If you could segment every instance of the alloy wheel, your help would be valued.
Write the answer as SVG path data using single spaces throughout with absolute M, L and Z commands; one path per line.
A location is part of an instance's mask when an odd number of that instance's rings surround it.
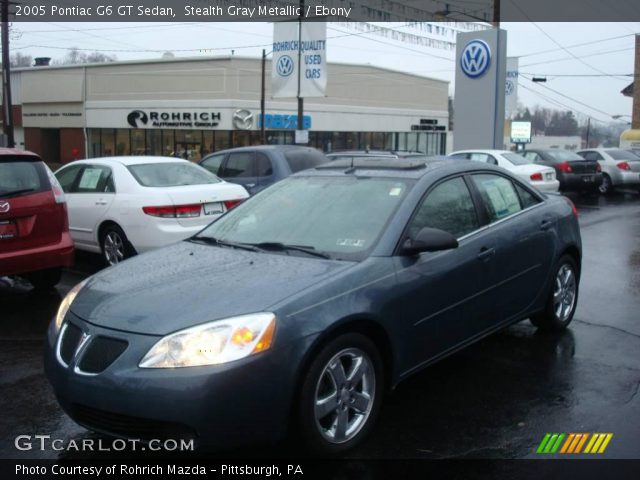
M 122 238 L 116 231 L 109 231 L 105 237 L 103 243 L 103 248 L 106 261 L 110 265 L 115 265 L 125 259 L 125 246 Z
M 570 316 L 575 304 L 577 285 L 575 275 L 570 265 L 565 263 L 561 267 L 556 275 L 553 299 L 553 307 L 556 318 L 564 323 Z
M 349 348 L 339 352 L 333 356 L 323 369 L 316 386 L 314 401 L 314 413 L 316 425 L 324 439 L 331 443 L 338 444 L 347 442 L 356 436 L 366 423 L 371 413 L 375 398 L 376 381 L 373 363 L 369 357 L 364 351 L 357 348 Z

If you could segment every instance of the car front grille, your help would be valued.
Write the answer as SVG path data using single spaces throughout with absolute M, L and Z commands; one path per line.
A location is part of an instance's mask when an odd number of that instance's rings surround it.
M 59 351 L 60 353 L 60 358 L 68 365 L 72 360 L 77 349 L 83 333 L 81 329 L 72 323 L 68 323 L 65 327 L 61 335 Z
M 185 425 L 178 423 L 159 421 L 113 413 L 77 404 L 71 404 L 69 414 L 74 420 L 90 429 L 113 435 L 144 440 L 157 439 L 195 439 L 197 435 L 194 430 Z
M 108 367 L 124 352 L 128 345 L 127 341 L 103 336 L 97 336 L 91 340 L 82 354 L 77 366 L 82 373 L 95 374 L 101 373 Z

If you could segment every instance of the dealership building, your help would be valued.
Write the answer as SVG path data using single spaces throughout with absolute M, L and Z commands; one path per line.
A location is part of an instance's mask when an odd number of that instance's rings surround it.
M 260 128 L 264 121 L 267 144 L 293 144 L 297 122 L 297 100 L 271 98 L 271 64 L 266 61 L 265 96 L 266 103 L 264 119 L 260 112 L 262 70 L 260 59 L 229 56 L 201 58 L 174 58 L 67 66 L 45 66 L 17 69 L 12 72 L 12 94 L 16 145 L 34 151 L 51 163 L 64 163 L 75 159 L 117 155 L 172 155 L 197 160 L 208 153 L 226 148 L 263 143 Z M 449 117 L 448 108 L 448 82 L 367 65 L 329 64 L 326 97 L 305 98 L 303 126 L 309 130 L 309 144 L 324 151 L 351 149 L 390 149 L 419 151 L 430 154 L 445 153 Z

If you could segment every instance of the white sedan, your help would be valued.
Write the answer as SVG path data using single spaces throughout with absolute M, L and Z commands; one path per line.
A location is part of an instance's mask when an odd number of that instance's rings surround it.
M 556 173 L 553 168 L 532 163 L 522 156 L 513 152 L 504 150 L 462 150 L 447 155 L 452 158 L 474 160 L 497 165 L 508 170 L 533 186 L 542 191 L 551 192 L 558 192 L 560 184 L 556 177 Z
M 163 157 L 122 157 L 97 158 L 71 162 L 54 173 L 66 194 L 70 232 L 77 249 L 102 253 L 107 263 L 113 265 L 132 255 L 182 240 L 193 235 L 224 213 L 249 196 L 242 186 L 224 181 L 202 167 L 182 159 Z

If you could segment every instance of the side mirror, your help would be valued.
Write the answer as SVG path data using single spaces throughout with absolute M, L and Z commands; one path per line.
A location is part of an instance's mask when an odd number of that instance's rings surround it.
M 422 228 L 414 239 L 408 238 L 402 247 L 401 254 L 411 256 L 417 255 L 423 252 L 432 252 L 453 249 L 458 247 L 458 241 L 454 236 L 447 232 L 439 229 L 431 228 Z

